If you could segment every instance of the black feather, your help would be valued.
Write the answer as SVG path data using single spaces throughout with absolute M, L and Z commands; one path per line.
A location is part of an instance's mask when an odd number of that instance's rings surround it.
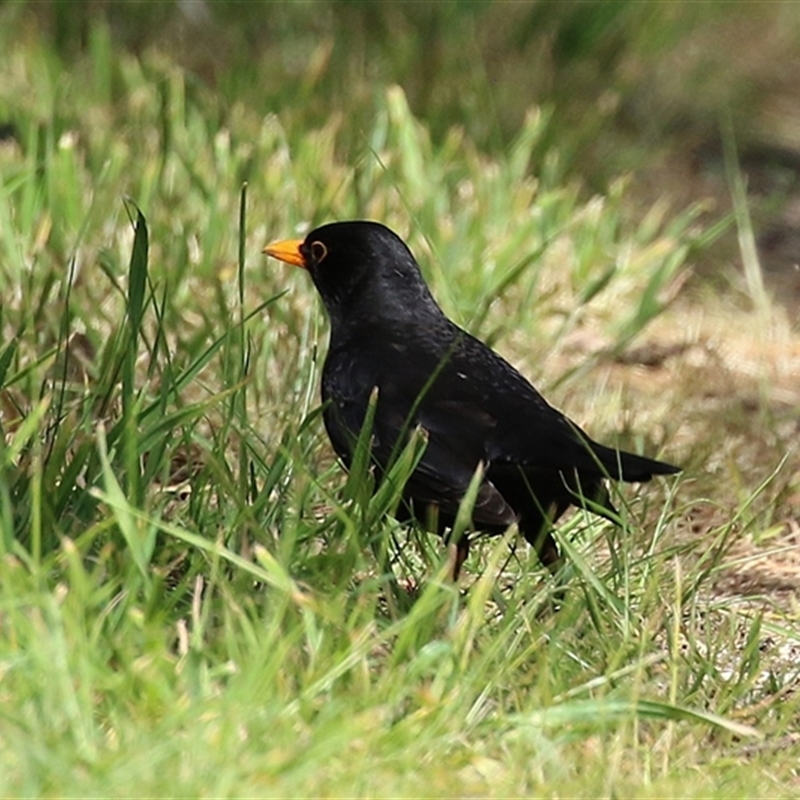
M 409 511 L 421 519 L 429 518 L 428 507 L 435 504 L 441 529 L 452 524 L 460 503 L 479 464 L 486 470 L 472 516 L 475 529 L 498 534 L 515 522 L 549 567 L 558 563 L 558 552 L 550 532 L 553 523 L 571 504 L 614 515 L 604 480 L 642 481 L 680 471 L 668 463 L 600 445 L 554 407 L 507 361 L 447 318 L 429 292 L 411 252 L 398 236 L 378 222 L 355 221 L 328 224 L 310 232 L 299 249 L 331 320 L 330 345 L 322 375 L 325 426 L 335 450 L 347 465 L 374 386 L 379 391 L 375 416 L 373 459 L 385 469 L 400 439 L 419 424 L 428 432 L 429 441 L 421 461 L 405 487 Z

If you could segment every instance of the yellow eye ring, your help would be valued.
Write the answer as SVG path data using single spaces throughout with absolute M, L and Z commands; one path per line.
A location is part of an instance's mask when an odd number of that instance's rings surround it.
M 314 241 L 311 245 L 311 253 L 316 264 L 320 264 L 328 255 L 328 250 L 322 241 Z

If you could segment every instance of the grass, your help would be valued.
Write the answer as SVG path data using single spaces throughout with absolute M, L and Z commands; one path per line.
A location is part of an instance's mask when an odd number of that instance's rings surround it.
M 731 377 L 703 360 L 706 329 L 738 334 L 721 307 L 683 293 L 692 262 L 720 233 L 701 205 L 676 213 L 662 204 L 632 215 L 626 180 L 593 197 L 559 170 L 549 114 L 532 110 L 509 146 L 490 156 L 458 127 L 433 137 L 396 85 L 378 89 L 353 157 L 341 144 L 342 120 L 334 116 L 314 129 L 297 123 L 288 96 L 278 114 L 196 83 L 162 54 L 117 53 L 105 27 L 93 27 L 87 52 L 66 70 L 45 39 L 1 25 L 0 108 L 17 127 L 17 140 L 0 144 L 2 466 L 0 477 L 0 794 L 11 796 L 476 795 L 773 796 L 796 791 L 797 671 L 795 609 L 716 592 L 717 583 L 755 558 L 742 541 L 779 549 L 796 482 L 792 454 L 774 457 L 789 415 L 772 398 L 768 375 L 753 379 L 763 398 L 755 422 L 730 390 L 702 396 L 700 376 Z M 332 218 L 379 218 L 407 238 L 447 312 L 509 356 L 599 438 L 673 459 L 688 467 L 683 477 L 622 493 L 622 529 L 580 513 L 565 520 L 558 533 L 569 561 L 570 589 L 559 612 L 551 612 L 556 587 L 514 535 L 474 547 L 462 588 L 448 583 L 443 545 L 386 517 L 398 498 L 391 486 L 373 487 L 365 464 L 344 477 L 323 437 L 316 389 L 326 329 L 307 277 L 263 260 L 262 245 Z M 678 328 L 697 358 L 671 363 L 643 381 L 617 357 Z M 771 334 L 759 347 L 792 337 L 774 308 Z M 395 466 L 399 479 L 413 467 L 413 443 Z

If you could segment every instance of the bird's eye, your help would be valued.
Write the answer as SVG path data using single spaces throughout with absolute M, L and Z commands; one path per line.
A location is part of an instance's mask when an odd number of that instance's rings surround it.
M 325 259 L 328 254 L 327 247 L 320 241 L 314 241 L 311 245 L 311 251 L 315 264 L 320 264 Z

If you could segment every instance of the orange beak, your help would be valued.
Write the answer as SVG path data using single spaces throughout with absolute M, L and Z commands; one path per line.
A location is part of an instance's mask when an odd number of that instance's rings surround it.
M 262 252 L 283 262 L 297 266 L 302 268 L 306 268 L 306 262 L 300 250 L 303 240 L 284 240 L 267 245 Z

